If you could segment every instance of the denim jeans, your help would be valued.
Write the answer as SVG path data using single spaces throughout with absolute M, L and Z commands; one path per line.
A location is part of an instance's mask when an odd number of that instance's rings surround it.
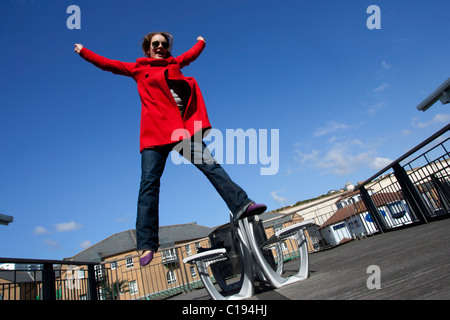
M 232 214 L 235 215 L 239 212 L 246 209 L 252 202 L 243 189 L 233 182 L 226 172 L 216 161 L 203 141 L 185 140 L 176 144 L 152 148 L 143 150 L 141 154 L 141 167 L 142 173 L 139 193 L 136 226 L 137 250 L 151 250 L 156 252 L 159 246 L 159 239 L 158 235 L 159 227 L 159 202 L 160 180 L 163 173 L 166 161 L 169 154 L 172 150 L 177 151 L 197 167 L 208 179 L 226 203 Z M 185 154 L 187 150 L 188 155 Z

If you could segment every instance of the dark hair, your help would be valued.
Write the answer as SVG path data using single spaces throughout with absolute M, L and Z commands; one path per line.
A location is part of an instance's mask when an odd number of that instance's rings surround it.
M 168 52 L 168 56 L 170 56 L 173 42 L 173 38 L 171 34 L 167 32 L 161 31 L 157 31 L 159 32 L 152 32 L 148 34 L 142 39 L 142 44 L 141 42 L 142 49 L 144 52 L 145 56 L 149 57 L 148 51 L 149 51 L 151 43 L 151 39 L 156 35 L 161 35 L 165 38 L 169 45 Z

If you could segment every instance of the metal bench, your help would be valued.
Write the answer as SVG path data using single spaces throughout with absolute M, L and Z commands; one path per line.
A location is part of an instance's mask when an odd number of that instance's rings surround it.
M 210 296 L 215 300 L 238 300 L 250 298 L 254 293 L 254 280 L 258 279 L 262 281 L 267 281 L 274 288 L 279 288 L 288 284 L 303 280 L 308 277 L 308 252 L 306 238 L 304 234 L 304 229 L 309 226 L 314 225 L 314 220 L 310 220 L 299 223 L 277 231 L 271 238 L 267 238 L 258 217 L 252 217 L 240 220 L 235 225 L 231 219 L 230 227 L 238 248 L 233 248 L 238 250 L 242 270 L 239 282 L 228 285 L 223 275 L 218 272 L 213 270 L 214 277 L 222 291 L 221 293 L 213 283 L 208 270 L 209 265 L 213 269 L 215 263 L 222 262 L 230 259 L 225 248 L 211 249 L 183 259 L 183 263 L 188 263 L 196 265 L 202 281 Z M 296 240 L 298 245 L 299 260 L 299 269 L 297 273 L 293 275 L 285 277 L 282 276 L 284 259 L 281 247 L 281 242 L 290 237 Z M 267 250 L 272 257 L 270 250 L 275 249 L 278 262 L 277 270 L 273 269 L 274 263 L 268 257 Z M 237 293 L 226 295 L 228 293 L 239 290 Z
M 254 264 L 249 250 L 250 246 L 247 241 L 246 237 L 243 233 L 244 227 L 243 229 L 242 221 L 239 221 L 239 227 L 235 229 L 238 245 L 239 254 L 242 261 L 242 271 L 240 280 L 237 284 L 227 285 L 226 280 L 219 274 L 215 273 L 214 275 L 217 282 L 224 294 L 218 291 L 214 284 L 208 271 L 208 267 L 218 262 L 228 260 L 227 250 L 223 248 L 208 250 L 183 259 L 183 263 L 195 264 L 206 289 L 210 296 L 215 300 L 240 300 L 252 297 L 254 290 L 253 286 L 254 278 Z M 236 289 L 236 288 L 240 289 L 238 293 L 227 295 L 226 294 Z

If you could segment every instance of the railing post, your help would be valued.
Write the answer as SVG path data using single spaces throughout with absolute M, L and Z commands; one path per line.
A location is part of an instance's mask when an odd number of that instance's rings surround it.
M 183 290 L 184 292 L 188 292 L 192 290 L 191 289 L 189 278 L 189 275 L 187 271 L 187 267 L 186 264 L 182 263 L 183 259 L 183 251 L 181 246 L 177 248 L 179 253 L 178 258 L 178 262 L 182 271 L 181 270 L 182 276 L 183 278 L 184 276 L 183 283 L 184 281 Z
M 383 219 L 380 215 L 378 210 L 364 186 L 360 186 L 360 193 L 367 209 L 369 213 L 377 227 L 380 232 L 380 233 L 384 233 L 386 230 L 386 226 Z
M 43 282 L 42 293 L 42 299 L 45 300 L 56 300 L 56 294 L 55 277 L 52 263 L 44 263 L 43 266 L 43 272 L 42 270 L 43 275 L 42 284 Z
M 444 210 L 445 208 L 446 213 L 450 213 L 450 195 L 448 183 L 447 182 L 447 186 L 438 179 L 435 174 L 434 174 L 430 176 L 431 181 L 433 182 L 437 191 L 438 196 L 442 206 Z
M 425 204 L 423 199 L 409 178 L 404 168 L 399 165 L 399 163 L 397 163 L 392 166 L 394 174 L 402 189 L 405 199 L 416 218 L 420 220 L 423 224 L 428 222 L 426 216 L 431 216 L 428 206 Z
M 96 286 L 95 267 L 93 264 L 90 264 L 86 267 L 88 267 L 88 299 L 91 300 L 98 300 Z

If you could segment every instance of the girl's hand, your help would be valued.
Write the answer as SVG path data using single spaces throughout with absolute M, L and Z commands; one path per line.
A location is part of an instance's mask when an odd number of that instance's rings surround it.
M 74 51 L 79 54 L 81 50 L 83 47 L 83 45 L 79 44 L 75 44 L 75 48 Z
M 199 40 L 206 42 L 206 41 L 202 36 L 198 36 L 197 39 L 197 41 L 201 41 Z

